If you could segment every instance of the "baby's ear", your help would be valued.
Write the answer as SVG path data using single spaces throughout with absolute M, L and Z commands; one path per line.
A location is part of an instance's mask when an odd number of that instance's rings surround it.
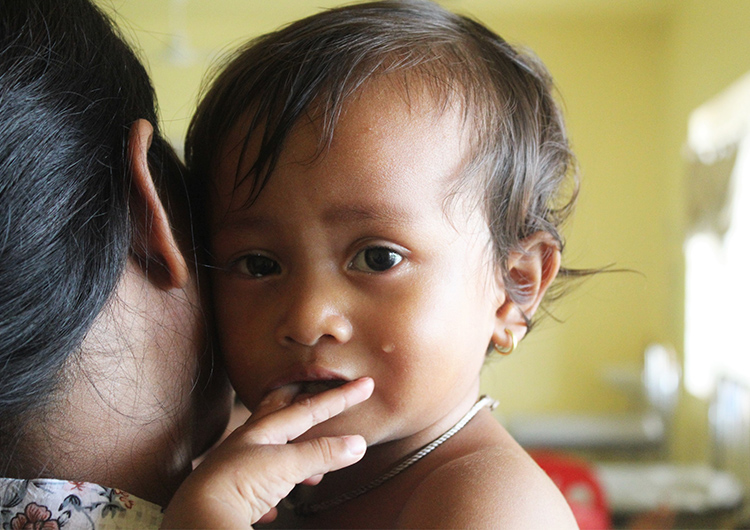
M 150 147 L 154 128 L 146 119 L 139 119 L 131 126 L 128 142 L 128 154 L 132 179 L 132 187 L 130 195 L 130 208 L 133 218 L 131 222 L 134 229 L 132 249 L 139 262 L 151 281 L 162 289 L 183 288 L 189 280 L 189 272 L 186 261 L 179 248 L 171 228 L 170 222 L 162 202 L 156 190 L 148 163 L 148 151 Z
M 492 338 L 495 344 L 504 345 L 508 340 L 508 329 L 518 341 L 524 336 L 527 330 L 527 319 L 530 319 L 538 308 L 549 287 L 557 275 L 561 261 L 561 255 L 558 243 L 549 233 L 540 231 L 533 234 L 521 241 L 521 249 L 510 253 L 507 259 L 507 277 L 514 294 L 512 299 L 506 295 L 503 303 L 497 312 L 495 333 Z

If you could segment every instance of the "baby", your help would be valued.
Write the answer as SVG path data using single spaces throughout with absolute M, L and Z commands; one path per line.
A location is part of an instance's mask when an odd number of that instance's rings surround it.
M 328 474 L 318 486 L 299 486 L 280 509 L 277 523 L 284 527 L 430 527 L 575 528 L 575 521 L 556 487 L 491 415 L 492 399 L 479 397 L 480 371 L 488 355 L 510 353 L 528 331 L 532 317 L 560 268 L 562 241 L 558 229 L 572 208 L 573 199 L 561 196 L 571 177 L 571 154 L 547 73 L 535 60 L 519 53 L 487 28 L 424 0 L 364 3 L 323 12 L 251 42 L 230 59 L 207 92 L 189 129 L 186 150 L 210 248 L 217 329 L 232 383 L 244 404 L 253 411 L 272 390 L 287 387 L 301 400 L 366 375 L 375 379 L 373 396 L 299 438 L 357 433 L 365 437 L 369 449 L 359 464 Z

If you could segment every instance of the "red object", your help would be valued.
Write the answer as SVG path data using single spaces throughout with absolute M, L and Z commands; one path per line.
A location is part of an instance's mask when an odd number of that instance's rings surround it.
M 581 530 L 606 530 L 611 528 L 611 519 L 610 512 L 605 494 L 597 477 L 586 461 L 566 454 L 548 451 L 531 452 L 532 457 L 537 463 L 548 475 L 558 487 L 568 503 Z

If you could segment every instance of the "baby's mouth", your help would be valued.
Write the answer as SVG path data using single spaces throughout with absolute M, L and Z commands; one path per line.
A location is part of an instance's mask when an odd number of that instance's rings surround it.
M 293 401 L 294 402 L 304 399 L 331 389 L 337 388 L 348 382 L 346 380 L 338 379 L 331 380 L 302 381 L 295 384 L 299 386 L 299 390 Z

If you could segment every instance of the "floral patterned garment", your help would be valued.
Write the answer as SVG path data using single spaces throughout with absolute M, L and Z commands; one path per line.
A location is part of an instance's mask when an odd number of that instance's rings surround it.
M 119 489 L 103 487 L 92 483 L 76 482 L 52 479 L 39 479 L 27 480 L 0 478 L 0 522 L 2 530 L 57 530 L 61 529 L 70 530 L 94 529 L 98 530 L 131 529 L 155 529 L 159 527 L 163 516 L 161 507 L 133 496 Z

